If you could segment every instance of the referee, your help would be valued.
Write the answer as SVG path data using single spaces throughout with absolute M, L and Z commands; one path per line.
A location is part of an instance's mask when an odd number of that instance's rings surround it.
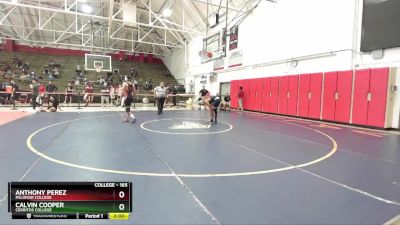
M 164 85 L 164 82 L 161 82 L 159 87 L 158 85 L 154 90 L 154 94 L 157 99 L 158 113 L 159 114 L 161 114 L 163 111 L 164 104 L 167 93 L 167 89 Z

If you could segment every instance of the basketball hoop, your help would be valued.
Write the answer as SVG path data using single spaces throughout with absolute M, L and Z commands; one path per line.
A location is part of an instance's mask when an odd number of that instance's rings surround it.
M 212 58 L 212 54 L 211 52 L 202 50 L 202 51 L 199 52 L 199 56 L 201 57 L 201 61 L 203 62 L 208 60 L 208 59 Z
M 100 73 L 101 72 L 102 66 L 100 65 L 95 65 L 95 69 L 97 73 Z

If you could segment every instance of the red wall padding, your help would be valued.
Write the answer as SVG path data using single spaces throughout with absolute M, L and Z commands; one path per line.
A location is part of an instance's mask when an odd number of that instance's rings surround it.
M 289 80 L 288 85 L 289 85 L 288 90 L 288 96 L 287 109 L 287 113 L 288 115 L 297 116 L 297 110 L 298 96 L 298 92 L 299 76 L 297 75 L 293 76 L 289 76 Z
M 231 81 L 232 107 L 237 108 L 237 94 L 241 85 L 243 87 L 244 95 L 244 109 L 258 111 L 326 120 L 346 123 L 350 123 L 350 115 L 352 115 L 352 123 L 377 127 L 385 127 L 385 121 L 389 75 L 389 68 L 374 69 L 339 71 L 296 75 Z M 351 112 L 352 100 L 353 102 L 353 111 Z M 353 83 L 353 73 L 354 74 L 354 86 Z M 370 99 L 366 98 L 371 95 Z
M 281 76 L 283 77 L 279 77 L 279 92 L 278 109 L 278 113 L 281 114 L 287 114 L 287 110 L 288 90 L 288 77 L 286 76 Z
M 310 74 L 310 88 L 309 90 L 310 94 L 309 103 L 308 116 L 309 118 L 320 119 L 321 107 L 322 84 L 323 77 L 323 73 L 318 73 L 314 74 Z
M 367 121 L 367 125 L 370 126 L 383 127 L 385 122 L 386 106 L 387 97 L 388 81 L 389 68 L 380 68 L 378 69 L 371 69 L 370 78 L 370 88 L 369 90 L 371 94 L 371 99 L 368 105 Z
M 337 75 L 337 89 L 338 99 L 336 100 L 335 115 L 335 121 L 339 122 L 348 123 L 350 122 L 350 116 L 352 92 L 353 75 L 353 71 L 339 71 Z
M 271 95 L 270 97 L 271 91 L 271 79 L 269 78 L 264 78 L 262 79 L 263 89 L 263 99 L 262 108 L 262 112 L 270 112 L 270 101 Z

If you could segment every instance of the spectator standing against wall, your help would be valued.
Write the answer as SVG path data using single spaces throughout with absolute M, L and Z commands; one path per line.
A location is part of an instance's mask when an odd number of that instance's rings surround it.
M 15 103 L 17 102 L 19 98 L 19 94 L 16 92 L 19 91 L 19 87 L 18 86 L 14 80 L 11 80 L 11 88 L 12 86 L 11 93 L 11 99 L 13 102 L 13 104 L 17 104 Z
M 244 87 L 240 86 L 238 96 L 239 110 L 243 111 L 243 103 L 244 95 L 243 88 Z
M 84 99 L 86 103 L 86 107 L 91 103 L 93 102 L 93 87 L 90 82 L 87 82 L 87 83 L 85 87 L 85 92 Z
M 39 85 L 36 79 L 33 79 L 32 82 L 33 83 L 29 86 L 31 87 L 32 101 L 33 110 L 36 110 L 37 99 L 39 95 Z
M 164 85 L 164 82 L 161 82 L 159 86 L 154 89 L 154 93 L 156 97 L 157 101 L 158 110 L 158 114 L 161 114 L 163 111 L 164 104 L 167 93 L 167 89 Z
M 189 94 L 193 94 L 193 86 L 194 88 L 193 80 L 191 80 L 189 84 Z
M 103 103 L 106 103 L 106 106 L 109 107 L 109 100 L 110 96 L 109 95 L 110 91 L 108 86 L 106 82 L 104 82 L 100 89 L 101 95 L 102 93 L 101 98 L 101 105 L 102 109 L 104 107 Z
M 46 97 L 46 88 L 44 84 L 43 83 L 39 83 L 38 81 L 39 89 L 39 97 L 37 99 L 36 104 L 40 105 L 41 106 L 42 106 L 44 101 Z
M 71 83 L 69 82 L 65 90 L 65 95 L 64 104 L 65 106 L 69 99 L 69 105 L 71 108 L 72 98 L 72 93 L 74 90 L 74 89 Z
M 110 88 L 110 105 L 112 106 L 114 104 L 115 98 L 115 88 L 111 83 Z
M 172 98 L 173 105 L 170 107 L 175 106 L 176 106 L 177 96 L 176 97 L 177 93 L 177 87 L 175 84 L 170 90 L 171 94 L 173 95 Z

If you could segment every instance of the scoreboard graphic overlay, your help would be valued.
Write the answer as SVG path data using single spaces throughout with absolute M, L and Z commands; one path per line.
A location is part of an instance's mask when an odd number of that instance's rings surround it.
M 129 216 L 132 211 L 132 182 L 8 182 L 8 209 L 13 219 L 129 219 Z

